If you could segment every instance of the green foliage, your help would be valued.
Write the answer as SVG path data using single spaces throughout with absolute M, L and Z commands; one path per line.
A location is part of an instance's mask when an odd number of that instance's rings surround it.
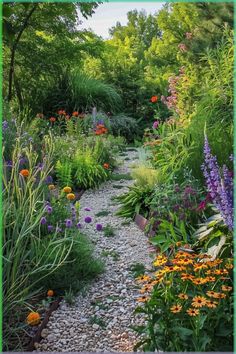
M 140 134 L 139 123 L 137 120 L 128 116 L 123 113 L 119 113 L 119 114 L 112 116 L 110 122 L 112 134 L 115 136 L 119 136 L 120 135 L 125 137 L 127 141 L 128 142 L 132 142 L 135 138 L 136 136 Z
M 71 162 L 67 161 L 66 160 L 63 164 L 62 162 L 58 161 L 55 166 L 55 168 L 56 176 L 58 181 L 61 186 L 73 186 L 72 177 L 72 166 Z
M 114 237 L 115 235 L 115 231 L 112 225 L 108 224 L 103 228 L 104 234 L 104 236 L 107 237 Z
M 110 214 L 110 211 L 106 210 L 102 211 L 101 211 L 95 214 L 96 217 L 101 217 L 106 216 Z
M 128 174 L 118 174 L 114 173 L 111 175 L 111 179 L 116 181 L 123 180 L 132 180 L 132 179 L 131 175 L 127 173 Z
M 145 274 L 145 265 L 141 263 L 135 263 L 130 266 L 130 270 L 133 274 L 134 278 L 136 278 L 140 276 Z

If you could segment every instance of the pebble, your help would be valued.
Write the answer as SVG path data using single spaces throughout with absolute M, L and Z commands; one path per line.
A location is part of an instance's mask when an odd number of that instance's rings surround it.
M 88 215 L 92 217 L 93 222 L 85 225 L 82 231 L 94 242 L 95 256 L 103 259 L 106 266 L 105 272 L 97 279 L 92 282 L 85 295 L 79 293 L 73 306 L 68 306 L 64 300 L 50 318 L 46 329 L 43 330 L 41 342 L 35 344 L 35 352 L 79 352 L 83 351 L 90 352 L 132 352 L 135 345 L 140 339 L 131 327 L 142 323 L 142 314 L 133 316 L 137 304 L 135 300 L 139 295 L 139 289 L 130 269 L 131 265 L 138 263 L 144 264 L 146 269 L 152 269 L 152 261 L 146 235 L 132 222 L 128 225 L 122 225 L 124 219 L 114 216 L 119 206 L 110 198 L 127 192 L 127 188 L 135 182 L 131 180 L 121 180 L 123 189 L 112 188 L 119 181 L 109 181 L 101 185 L 98 190 L 87 190 L 80 199 L 81 211 L 81 220 Z M 119 165 L 115 173 L 130 173 L 132 164 L 138 157 L 138 151 L 126 151 L 130 160 L 126 160 L 120 156 L 124 163 Z M 96 223 L 104 225 L 112 224 L 117 234 L 113 237 L 104 237 L 103 232 L 96 232 Z M 97 213 L 104 210 L 110 210 L 109 216 L 96 217 Z M 95 316 L 103 322 L 103 326 L 96 323 L 91 324 L 91 319 Z M 110 252 L 110 256 L 102 257 L 101 252 Z M 114 252 L 120 257 L 116 261 L 112 255 Z M 84 207 L 91 207 L 91 212 L 84 211 Z

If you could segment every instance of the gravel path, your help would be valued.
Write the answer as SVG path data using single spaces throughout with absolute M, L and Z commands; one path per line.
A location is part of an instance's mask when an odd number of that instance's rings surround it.
M 78 295 L 75 306 L 69 306 L 63 301 L 57 311 L 53 313 L 46 329 L 43 330 L 43 339 L 36 347 L 36 351 L 79 352 L 132 352 L 137 339 L 135 334 L 130 327 L 138 323 L 139 319 L 132 314 L 137 304 L 136 299 L 139 295 L 139 291 L 130 267 L 134 264 L 141 263 L 145 265 L 146 270 L 151 269 L 151 259 L 147 239 L 133 221 L 129 225 L 124 224 L 124 220 L 114 215 L 119 206 L 112 201 L 112 197 L 122 194 L 126 191 L 128 186 L 133 184 L 132 180 L 122 180 L 120 181 L 110 181 L 103 184 L 98 190 L 85 192 L 80 201 L 81 205 L 81 220 L 86 216 L 92 216 L 93 223 L 86 225 L 82 232 L 89 236 L 95 245 L 95 253 L 103 258 L 106 265 L 106 271 L 100 278 L 95 280 L 85 294 Z M 137 160 L 138 152 L 126 150 L 126 156 L 120 156 L 121 163 L 115 172 L 120 173 L 130 173 L 130 165 Z M 115 230 L 115 237 L 105 237 L 103 231 L 98 232 L 94 229 L 98 222 L 104 226 L 110 224 Z M 109 211 L 109 215 L 97 217 L 96 214 L 102 211 Z M 85 206 L 91 208 L 90 212 L 84 210 Z M 117 184 L 123 187 L 121 189 L 117 188 Z

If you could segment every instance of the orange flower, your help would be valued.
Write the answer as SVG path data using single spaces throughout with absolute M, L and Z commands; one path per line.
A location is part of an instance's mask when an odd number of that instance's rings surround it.
M 199 296 L 195 296 L 193 299 L 192 304 L 193 307 L 201 307 L 206 305 L 206 303 L 207 299 L 204 297 Z
M 197 285 L 201 285 L 207 283 L 208 282 L 207 278 L 203 279 L 205 278 L 194 278 L 196 279 L 192 279 L 192 282 Z
M 65 110 L 59 110 L 58 113 L 58 115 L 66 115 L 66 114 Z
M 56 121 L 56 118 L 55 117 L 51 117 L 49 120 L 51 121 L 49 122 L 53 122 L 52 123 Z
M 47 295 L 49 297 L 53 297 L 54 295 L 54 291 L 52 290 L 48 290 Z
M 30 173 L 29 174 L 29 170 L 25 169 L 23 169 L 19 172 L 20 174 L 20 175 L 24 177 L 28 177 Z
M 181 293 L 177 296 L 181 299 L 184 300 L 188 299 L 188 295 L 183 293 Z
M 30 312 L 29 315 L 28 314 L 26 321 L 27 319 L 27 324 L 30 325 L 35 326 L 33 325 L 38 325 L 40 322 L 40 318 L 41 320 L 40 314 L 37 312 Z
M 177 304 L 173 306 L 170 308 L 170 309 L 172 313 L 177 313 L 181 311 L 182 310 L 182 306 Z
M 207 300 L 206 302 L 206 306 L 209 308 L 216 308 L 218 304 L 218 302 L 211 300 Z
M 104 163 L 103 166 L 105 169 L 109 169 L 109 164 L 108 163 Z
M 190 308 L 186 311 L 189 315 L 190 316 L 195 316 L 199 314 L 199 310 L 198 309 Z
M 233 269 L 233 264 L 229 264 L 231 263 L 227 264 L 226 263 L 225 268 L 229 269 Z
M 71 193 L 68 193 L 66 197 L 67 197 L 68 200 L 74 200 L 75 198 L 75 194 Z
M 222 299 L 226 297 L 226 294 L 222 293 L 217 293 L 215 296 L 215 298 Z
M 206 292 L 207 296 L 215 298 L 215 296 L 217 293 L 213 291 L 208 291 Z
M 210 277 L 206 277 L 205 280 L 207 280 L 209 282 L 214 282 L 216 278 L 212 276 L 208 276 Z
M 49 185 L 48 186 L 49 191 L 50 190 L 54 190 L 55 189 L 55 185 L 51 184 Z
M 142 282 L 149 281 L 151 280 L 150 276 L 144 275 L 143 276 L 139 276 L 137 279 L 138 282 Z
M 141 296 L 143 297 L 137 298 L 138 303 L 139 302 L 145 302 L 149 300 L 149 298 L 145 296 Z
M 71 193 L 72 191 L 71 187 L 67 186 L 63 188 L 63 192 L 67 193 Z
M 72 116 L 76 117 L 80 116 L 79 115 L 78 111 L 74 111 L 72 114 Z
M 150 100 L 152 103 L 156 103 L 158 100 L 158 96 L 152 96 Z
M 222 291 L 227 291 L 227 292 L 232 290 L 232 287 L 228 286 L 222 285 Z

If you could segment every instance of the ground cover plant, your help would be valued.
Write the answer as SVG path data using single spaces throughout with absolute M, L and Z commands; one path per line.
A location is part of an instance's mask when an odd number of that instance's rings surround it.
M 103 39 L 91 30 L 81 30 L 81 19 L 91 17 L 100 3 L 13 3 L 3 3 L 3 109 L 2 136 L 3 262 L 3 339 L 5 351 L 24 351 L 53 301 L 61 297 L 71 306 L 77 306 L 76 297 L 81 290 L 85 297 L 92 280 L 94 284 L 112 264 L 115 279 L 121 279 L 126 273 L 130 275 L 140 293 L 137 298 L 136 320 L 144 319 L 140 325 L 126 329 L 136 331 L 138 341 L 131 350 L 152 351 L 232 351 L 233 341 L 233 241 L 234 221 L 233 184 L 234 172 L 233 137 L 233 3 L 165 3 L 159 11 L 148 15 L 145 11 L 129 11 L 125 26 L 118 22 L 110 30 L 110 39 Z M 146 267 L 146 259 L 130 263 L 123 250 L 114 247 L 125 234 L 136 234 L 138 226 L 133 224 L 137 215 L 142 216 L 145 223 L 143 234 L 154 259 L 152 266 Z M 80 206 L 80 198 L 85 191 L 93 202 L 95 193 L 104 199 L 92 215 L 93 205 Z M 100 314 L 94 313 L 89 320 L 90 329 L 103 329 L 110 324 Z M 110 313 L 107 306 L 95 298 L 95 309 Z M 136 240 L 130 240 L 135 254 L 139 252 L 140 233 Z M 118 298 L 116 294 L 107 297 L 111 304 Z M 104 289 L 108 277 L 104 276 Z M 121 293 L 130 296 L 123 288 Z

